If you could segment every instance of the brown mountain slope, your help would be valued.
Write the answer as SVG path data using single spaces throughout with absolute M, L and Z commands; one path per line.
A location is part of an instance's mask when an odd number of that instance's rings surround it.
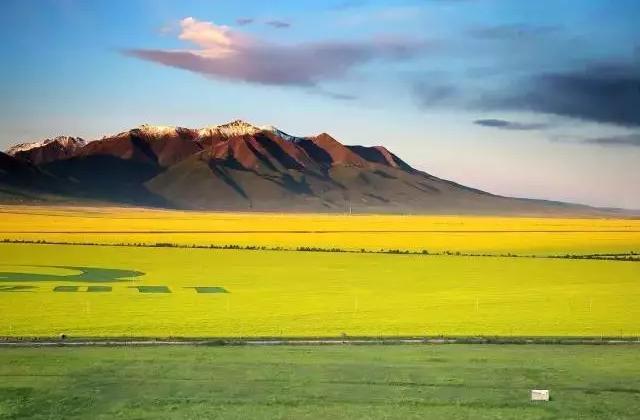
M 91 142 L 69 154 L 37 166 L 15 159 L 6 164 L 5 176 L 26 185 L 64 183 L 68 195 L 109 201 L 190 209 L 231 210 L 428 213 L 561 215 L 570 214 L 608 214 L 605 210 L 561 203 L 500 197 L 438 178 L 413 168 L 384 147 L 345 146 L 327 133 L 309 137 L 293 137 L 273 127 L 256 127 L 242 121 L 234 121 L 223 125 L 196 129 L 143 125 L 137 128 Z M 20 146 L 35 156 L 42 144 Z M 45 182 L 31 172 L 48 174 Z M 18 164 L 31 165 L 20 170 Z
M 298 145 L 306 151 L 315 160 L 326 166 L 336 166 L 340 165 L 344 166 L 367 167 L 367 161 L 342 144 L 326 133 L 325 133 L 299 141 Z
M 77 152 L 75 156 L 92 156 L 99 155 L 112 156 L 123 159 L 165 167 L 171 166 L 181 160 L 202 150 L 203 146 L 195 141 L 197 133 L 193 130 L 177 127 L 155 127 L 147 125 L 143 125 L 137 128 L 95 141 L 88 144 Z
M 46 139 L 40 142 L 19 144 L 9 149 L 7 154 L 27 162 L 37 165 L 68 158 L 72 156 L 81 148 L 85 145 L 85 141 L 79 137 L 60 136 L 52 139 Z
M 352 151 L 368 162 L 378 163 L 407 171 L 412 171 L 411 167 L 383 146 L 375 146 L 371 147 L 359 146 L 346 146 Z

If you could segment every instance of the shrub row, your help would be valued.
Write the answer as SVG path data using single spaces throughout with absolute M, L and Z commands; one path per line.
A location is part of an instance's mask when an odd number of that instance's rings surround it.
M 334 247 L 328 248 L 304 246 L 292 248 L 277 246 L 272 247 L 266 246 L 229 244 L 221 245 L 212 244 L 208 245 L 182 244 L 165 242 L 147 243 L 118 243 L 108 244 L 92 242 L 72 242 L 37 240 L 29 240 L 9 239 L 5 238 L 0 241 L 2 243 L 35 244 L 64 245 L 103 246 L 171 248 L 215 249 L 232 250 L 288 251 L 313 252 L 347 253 L 387 254 L 406 255 L 423 255 L 469 257 L 492 257 L 515 258 L 541 258 L 564 259 L 585 259 L 640 262 L 640 254 L 634 251 L 628 253 L 606 254 L 572 254 L 541 256 L 532 254 L 526 255 L 508 253 L 498 254 L 476 253 L 468 253 L 457 251 L 430 252 L 426 249 L 420 250 L 382 249 L 376 250 L 368 249 L 352 250 Z

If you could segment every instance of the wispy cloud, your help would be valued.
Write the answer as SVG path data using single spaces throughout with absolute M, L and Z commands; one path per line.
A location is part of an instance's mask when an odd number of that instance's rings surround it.
M 265 21 L 265 24 L 269 26 L 273 27 L 277 29 L 286 29 L 291 27 L 291 23 L 286 21 L 278 20 L 267 20 L 269 21 Z
M 240 18 L 236 19 L 236 24 L 240 26 L 244 26 L 249 25 L 253 23 L 255 19 L 254 18 L 250 18 L 244 17 L 242 18 Z
M 242 18 L 237 18 L 235 22 L 239 26 L 246 26 L 258 22 L 262 21 L 263 24 L 277 29 L 288 29 L 293 25 L 289 22 L 284 20 L 273 19 L 267 20 L 262 20 L 251 17 L 240 17 Z
M 368 0 L 345 0 L 333 5 L 329 7 L 329 10 L 343 10 L 357 8 L 362 7 L 368 4 Z
M 510 41 L 537 38 L 559 32 L 560 27 L 556 26 L 541 26 L 526 24 L 504 24 L 500 25 L 492 25 L 476 27 L 472 28 L 467 31 L 468 35 L 476 39 L 495 40 L 508 40 Z
M 273 85 L 314 86 L 323 81 L 340 79 L 353 68 L 374 60 L 386 60 L 395 61 L 408 60 L 429 50 L 431 44 L 420 40 L 389 38 L 379 38 L 362 41 L 330 41 L 296 44 L 278 44 L 258 39 L 229 27 L 188 17 L 180 21 L 181 32 L 177 38 L 195 45 L 196 49 L 174 50 L 140 49 L 128 49 L 123 51 L 124 54 L 144 60 L 201 74 L 209 77 L 253 83 Z
M 400 24 L 404 22 L 414 21 L 424 16 L 426 12 L 424 7 L 420 5 L 393 5 L 395 6 L 376 7 L 362 6 L 364 7 L 356 6 L 349 8 L 335 9 L 334 20 L 338 25 L 350 27 L 354 27 L 366 25 L 383 25 Z M 358 10 L 351 10 L 356 7 Z
M 543 123 L 526 123 L 511 121 L 500 119 L 481 119 L 476 121 L 475 119 L 474 124 L 479 125 L 484 127 L 488 127 L 507 130 L 516 130 L 525 131 L 546 129 L 550 125 Z
M 452 84 L 443 82 L 425 81 L 414 83 L 412 92 L 418 103 L 421 108 L 430 108 L 436 106 L 441 105 L 457 95 L 459 90 Z
M 322 95 L 328 97 L 332 99 L 343 101 L 352 101 L 358 99 L 356 95 L 332 91 L 319 86 L 315 86 L 310 89 L 310 93 Z
M 635 134 L 622 135 L 603 137 L 591 138 L 583 140 L 583 143 L 604 146 L 610 146 L 614 147 L 627 146 L 640 147 L 640 133 L 633 133 Z

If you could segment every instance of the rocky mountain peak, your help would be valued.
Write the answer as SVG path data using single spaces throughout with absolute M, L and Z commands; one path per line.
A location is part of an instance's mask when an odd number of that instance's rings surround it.
M 26 152 L 46 146 L 61 148 L 69 150 L 75 150 L 84 146 L 86 143 L 82 138 L 67 136 L 58 136 L 53 138 L 49 138 L 39 141 L 21 143 L 11 147 L 6 152 L 8 155 L 15 156 L 21 153 Z

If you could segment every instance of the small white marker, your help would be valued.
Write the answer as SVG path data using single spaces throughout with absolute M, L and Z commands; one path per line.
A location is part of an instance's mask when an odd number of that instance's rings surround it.
M 531 391 L 531 401 L 549 401 L 550 399 L 550 395 L 549 390 L 545 390 L 535 389 Z

